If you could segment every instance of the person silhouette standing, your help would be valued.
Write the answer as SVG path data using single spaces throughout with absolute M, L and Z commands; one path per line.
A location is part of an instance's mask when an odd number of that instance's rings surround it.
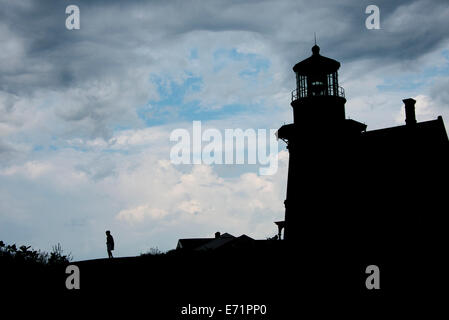
M 108 229 L 106 232 L 107 243 L 106 241 L 108 256 L 109 258 L 113 258 L 112 252 L 114 249 L 114 240 Z

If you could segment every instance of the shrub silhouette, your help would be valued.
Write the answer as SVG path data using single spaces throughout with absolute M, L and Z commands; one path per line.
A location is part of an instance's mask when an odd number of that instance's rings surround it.
M 151 256 L 162 255 L 165 253 L 163 252 L 162 251 L 157 248 L 159 247 L 154 247 L 150 248 L 147 252 L 139 254 L 142 256 Z
M 63 254 L 63 250 L 59 242 L 58 244 L 52 247 L 52 251 L 48 259 L 48 264 L 52 265 L 59 264 L 68 264 L 72 259 L 71 253 L 70 252 L 67 256 Z
M 65 255 L 63 253 L 63 249 L 59 243 L 51 248 L 53 250 L 49 253 L 39 250 L 35 250 L 31 249 L 31 246 L 27 246 L 23 245 L 17 248 L 16 244 L 7 245 L 2 241 L 0 241 L 0 259 L 3 263 L 26 264 L 51 265 L 59 265 L 68 264 L 72 259 L 71 254 Z

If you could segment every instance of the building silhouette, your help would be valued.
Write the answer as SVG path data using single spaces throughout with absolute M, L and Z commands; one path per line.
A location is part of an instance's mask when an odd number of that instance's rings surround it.
M 251 250 L 266 250 L 273 249 L 278 242 L 277 241 L 273 242 L 273 239 L 265 240 L 256 240 L 244 234 L 237 237 L 227 233 L 216 232 L 214 238 L 191 238 L 179 239 L 176 248 L 177 251 L 192 252 L 218 251 L 222 252 L 226 251 Z
M 293 69 L 296 75 L 296 88 L 292 93 L 293 123 L 282 126 L 278 131 L 277 136 L 286 142 L 289 153 L 289 163 L 287 189 L 285 204 L 285 223 L 278 225 L 280 231 L 284 227 L 284 239 L 295 246 L 312 250 L 341 250 L 359 252 L 362 245 L 374 252 L 401 250 L 416 250 L 422 246 L 436 248 L 444 231 L 439 229 L 443 218 L 444 190 L 442 183 L 446 183 L 449 145 L 446 130 L 441 116 L 432 121 L 417 122 L 415 114 L 415 99 L 404 99 L 406 117 L 404 125 L 367 132 L 367 125 L 345 117 L 345 93 L 338 81 L 339 62 L 321 55 L 318 45 L 312 47 L 312 56 L 296 64 Z
M 297 63 L 293 68 L 296 76 L 296 88 L 292 93 L 293 123 L 284 125 L 277 132 L 278 137 L 286 142 L 289 153 L 289 159 L 284 221 L 276 221 L 278 235 L 269 240 L 254 240 L 246 236 L 238 237 L 216 234 L 215 238 L 179 239 L 177 249 L 195 250 L 248 247 L 247 243 L 252 241 L 251 247 L 260 249 L 273 248 L 272 239 L 282 239 L 304 254 L 322 252 L 340 253 L 358 258 L 363 250 L 371 257 L 386 257 L 397 252 L 415 254 L 422 252 L 438 251 L 443 242 L 444 228 L 445 184 L 448 180 L 449 142 L 442 116 L 432 121 L 418 122 L 415 113 L 415 100 L 410 98 L 403 100 L 406 116 L 404 125 L 369 131 L 366 124 L 345 117 L 345 90 L 339 85 L 338 76 L 339 62 L 321 55 L 319 46 L 313 45 L 311 57 Z
M 216 232 L 214 238 L 195 238 L 179 239 L 177 245 L 176 249 L 181 250 L 179 249 L 188 250 L 214 250 L 221 247 L 225 246 L 232 242 L 234 242 L 237 238 L 232 235 L 227 233 L 221 234 L 220 232 Z M 248 236 L 242 235 L 243 238 Z

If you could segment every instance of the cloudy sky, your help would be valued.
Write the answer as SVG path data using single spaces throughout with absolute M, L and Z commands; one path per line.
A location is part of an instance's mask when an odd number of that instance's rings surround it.
M 367 123 L 368 130 L 403 124 L 402 99 L 412 97 L 417 99 L 417 121 L 434 119 L 439 115 L 449 122 L 449 5 L 446 0 L 372 1 L 233 0 L 125 1 L 102 0 L 76 1 L 0 0 L 0 239 L 8 243 L 26 244 L 46 251 L 58 242 L 78 260 L 106 256 L 104 230 L 110 229 L 117 242 L 116 254 L 120 256 L 137 255 L 153 247 L 163 250 L 174 248 L 179 237 L 210 237 L 217 231 L 263 239 L 276 233 L 274 221 L 283 219 L 288 154 L 283 143 L 279 144 L 279 169 L 275 175 L 260 176 L 256 165 L 176 165 L 170 162 L 170 133 L 179 127 L 192 131 L 192 121 L 200 120 L 204 128 L 276 129 L 292 120 L 290 94 L 296 85 L 292 65 L 311 55 L 315 31 L 322 54 L 340 61 L 340 85 L 346 89 L 346 116 Z M 70 3 L 79 6 L 81 19 L 79 30 L 67 30 L 65 9 Z M 380 30 L 367 30 L 365 9 L 370 3 L 380 7 Z

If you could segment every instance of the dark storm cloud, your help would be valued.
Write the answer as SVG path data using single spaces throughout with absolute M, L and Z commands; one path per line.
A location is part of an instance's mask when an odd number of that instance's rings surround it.
M 1 24 L 7 26 L 12 36 L 23 40 L 25 53 L 22 63 L 13 72 L 1 73 L 1 88 L 6 91 L 18 93 L 45 87 L 55 88 L 75 85 L 94 77 L 115 74 L 123 69 L 138 63 L 155 63 L 150 59 L 146 61 L 142 56 L 136 57 L 132 49 L 140 45 L 161 45 L 169 39 L 193 31 L 204 30 L 213 31 L 236 30 L 255 32 L 265 37 L 267 41 L 280 48 L 278 52 L 293 62 L 309 48 L 313 40 L 313 33 L 317 31 L 319 43 L 325 52 L 340 57 L 343 61 L 368 58 L 389 62 L 406 59 L 414 59 L 436 48 L 447 39 L 449 26 L 447 1 L 375 1 L 381 12 L 381 30 L 366 30 L 364 25 L 366 17 L 365 9 L 372 1 L 261 1 L 134 1 L 28 1 L 20 5 L 13 1 L 2 1 Z M 81 30 L 75 32 L 64 29 L 65 7 L 69 4 L 77 4 L 81 10 Z
M 163 61 L 167 65 L 185 64 L 182 55 L 167 57 L 162 56 L 175 43 L 199 31 L 216 32 L 218 37 L 221 31 L 239 31 L 256 34 L 279 60 L 286 61 L 284 70 L 275 70 L 282 73 L 286 88 L 291 86 L 291 66 L 309 54 L 316 31 L 323 55 L 335 57 L 344 63 L 368 59 L 365 68 L 413 61 L 438 48 L 447 41 L 449 27 L 448 6 L 445 0 L 421 1 L 375 1 L 381 12 L 381 30 L 366 30 L 365 25 L 365 8 L 371 1 L 231 1 L 227 0 L 211 1 L 196 0 L 188 1 L 93 1 L 12 1 L 0 0 L 0 39 L 3 45 L 0 64 L 0 95 L 5 104 L 2 108 L 9 113 L 13 108 L 6 103 L 13 97 L 34 96 L 45 91 L 62 92 L 61 105 L 71 100 L 70 106 L 56 110 L 55 114 L 66 122 L 76 123 L 77 128 L 67 128 L 71 132 L 82 131 L 91 137 L 100 136 L 106 139 L 111 136 L 111 119 L 120 118 L 127 108 L 145 104 L 147 89 L 143 87 L 137 92 L 133 92 L 138 82 L 147 82 L 144 75 L 158 69 Z M 81 30 L 70 31 L 65 28 L 65 7 L 70 4 L 79 5 L 81 13 Z M 111 94 L 100 94 L 106 85 L 116 91 L 116 98 Z M 124 101 L 117 102 L 121 96 Z
M 365 19 L 360 19 L 355 12 L 351 15 L 347 15 L 348 20 L 351 25 L 362 25 L 360 32 L 343 35 L 343 41 L 334 40 L 333 44 L 338 47 L 343 58 L 349 60 L 361 58 L 370 58 L 375 59 L 377 63 L 392 63 L 405 60 L 413 60 L 440 47 L 448 39 L 449 19 L 449 7 L 447 1 L 434 0 L 430 1 L 377 1 L 373 3 L 379 6 L 381 14 L 381 30 L 368 30 L 364 28 Z M 362 1 L 359 10 L 363 12 L 370 1 Z

